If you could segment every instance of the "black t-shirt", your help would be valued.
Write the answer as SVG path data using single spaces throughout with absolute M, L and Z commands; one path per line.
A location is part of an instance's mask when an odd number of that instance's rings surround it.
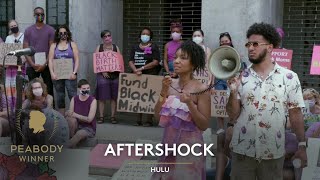
M 131 50 L 130 57 L 129 61 L 133 61 L 134 64 L 136 68 L 139 68 L 146 65 L 147 64 L 151 63 L 154 60 L 160 61 L 160 52 L 158 47 L 156 44 L 152 43 L 151 47 L 151 51 L 147 51 L 143 50 L 139 47 L 139 44 L 134 45 Z M 142 72 L 143 74 L 147 74 L 158 75 L 159 71 L 159 67 L 153 67 L 155 68 L 144 70 Z

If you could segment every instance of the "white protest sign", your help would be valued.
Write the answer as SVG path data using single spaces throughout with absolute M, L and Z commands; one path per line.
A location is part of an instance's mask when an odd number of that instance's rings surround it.
M 137 113 L 154 114 L 154 108 L 158 100 L 162 85 L 162 81 L 163 77 L 162 76 L 148 75 L 143 74 L 139 76 L 135 74 L 125 73 L 120 73 L 118 94 L 117 109 L 118 112 L 130 112 Z
M 214 117 L 228 117 L 226 110 L 226 105 L 228 101 L 228 95 L 227 90 L 213 90 L 211 94 L 211 116 Z
M 39 52 L 34 54 L 35 64 L 40 65 L 44 65 L 46 62 L 46 53 L 44 52 Z
M 320 180 L 320 139 L 318 138 L 308 138 L 308 144 L 307 151 L 308 163 L 307 167 L 304 168 L 302 174 L 302 180 Z

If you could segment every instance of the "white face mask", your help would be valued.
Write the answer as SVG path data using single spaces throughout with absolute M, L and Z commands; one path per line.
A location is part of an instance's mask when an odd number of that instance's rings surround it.
M 199 44 L 203 42 L 203 38 L 198 36 L 194 37 L 193 38 L 193 42 L 196 42 L 194 43 Z
M 173 32 L 171 35 L 171 37 L 174 38 L 172 39 L 176 41 L 181 39 L 181 33 Z
M 315 106 L 315 100 L 309 100 L 309 107 L 311 108 Z
M 42 96 L 43 92 L 43 89 L 41 88 L 36 88 L 38 89 L 33 89 L 33 94 L 38 97 L 41 96 Z

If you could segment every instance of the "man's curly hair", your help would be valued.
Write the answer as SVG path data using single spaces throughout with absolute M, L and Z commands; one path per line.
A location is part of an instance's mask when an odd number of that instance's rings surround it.
M 274 48 L 275 48 L 279 47 L 281 40 L 281 39 L 278 33 L 274 27 L 272 25 L 265 23 L 261 22 L 263 23 L 255 23 L 249 27 L 249 28 L 247 32 L 247 38 L 248 38 L 252 35 L 262 35 L 271 45 L 272 43 Z
M 195 43 L 191 40 L 186 40 L 188 41 L 183 42 L 179 48 L 178 47 L 177 52 L 180 48 L 181 50 L 181 51 L 187 54 L 187 55 L 189 59 L 190 57 L 191 63 L 194 67 L 194 71 L 195 71 L 198 73 L 204 70 L 206 64 L 205 59 L 205 55 L 204 51 L 202 47 Z

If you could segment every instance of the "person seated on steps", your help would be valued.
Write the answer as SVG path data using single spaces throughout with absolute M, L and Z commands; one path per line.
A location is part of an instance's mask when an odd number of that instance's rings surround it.
M 89 95 L 90 91 L 90 86 L 87 80 L 81 79 L 78 83 L 78 88 L 80 92 L 80 95 L 74 96 L 71 100 L 69 109 L 66 113 L 66 118 L 69 124 L 70 138 L 71 138 L 68 144 L 68 147 L 72 148 L 76 147 L 79 142 L 87 138 L 91 138 L 95 137 L 96 131 L 96 121 L 95 116 L 97 108 L 97 101 L 93 96 Z

